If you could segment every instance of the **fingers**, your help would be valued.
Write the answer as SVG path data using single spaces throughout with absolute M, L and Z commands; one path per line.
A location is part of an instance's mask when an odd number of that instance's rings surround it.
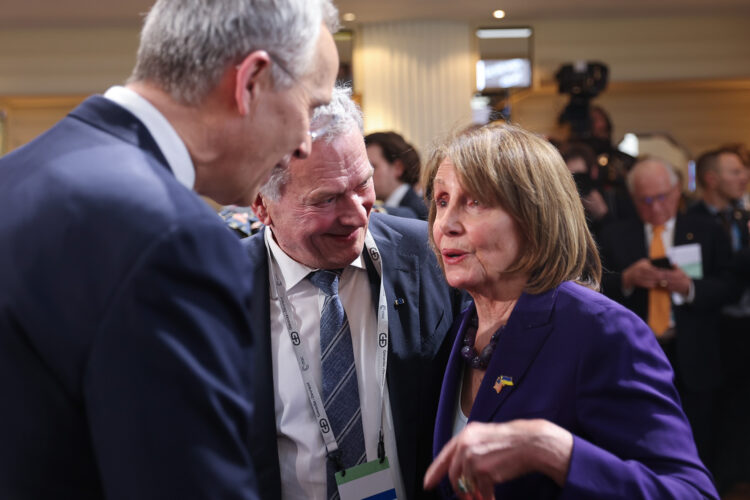
M 461 433 L 454 438 L 455 444 L 451 458 L 451 461 L 448 470 L 448 476 L 455 492 L 460 492 L 459 478 L 463 476 L 464 480 L 472 481 L 470 476 L 465 476 L 465 460 L 464 453 L 465 445 L 463 442 L 463 437 L 466 431 L 466 428 Z M 469 491 L 473 491 L 473 483 L 463 483 L 469 488 Z
M 456 448 L 456 439 L 454 436 L 443 448 L 426 472 L 424 480 L 424 489 L 432 489 L 438 485 L 440 481 L 446 474 Z
M 472 461 L 465 461 L 463 464 L 464 467 L 458 482 L 458 489 L 453 490 L 461 493 L 461 478 L 466 489 L 465 495 L 461 498 L 466 498 L 474 500 L 481 500 L 494 499 L 494 482 L 490 476 L 474 469 Z

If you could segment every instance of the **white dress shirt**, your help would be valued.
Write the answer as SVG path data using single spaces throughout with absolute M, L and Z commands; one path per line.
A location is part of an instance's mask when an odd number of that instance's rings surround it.
M 270 278 L 270 299 L 271 341 L 277 438 L 283 499 L 325 499 L 327 494 L 325 445 L 305 391 L 296 356 L 283 319 L 276 290 Z M 364 258 L 360 256 L 344 269 L 339 284 L 339 295 L 350 325 L 360 400 L 363 427 L 368 462 L 377 459 L 378 427 L 381 408 L 380 386 L 376 367 L 377 345 L 377 319 Z M 320 318 L 325 295 L 305 277 L 314 269 L 297 262 L 284 253 L 273 239 L 272 231 L 269 227 L 265 234 L 265 242 L 280 270 L 290 305 L 290 314 L 296 318 L 303 347 L 308 354 L 310 369 L 321 391 L 320 337 Z M 400 472 L 387 387 L 384 398 L 384 444 L 398 498 L 405 498 Z
M 397 187 L 384 202 L 384 205 L 388 207 L 399 207 L 402 200 L 408 191 L 410 185 L 403 183 Z
M 674 238 L 675 218 L 670 218 L 664 225 L 664 229 L 661 235 L 664 249 L 667 255 L 673 246 Z M 680 305 L 693 302 L 695 293 L 693 283 L 691 279 L 688 295 L 684 295 L 674 292 L 671 295 L 672 303 L 675 305 Z M 653 225 L 644 222 L 644 227 L 646 244 L 646 248 L 649 249 L 653 238 Z M 672 327 L 674 324 L 673 318 L 670 322 Z
M 113 86 L 105 92 L 104 97 L 123 107 L 139 119 L 146 127 L 164 156 L 176 179 L 188 189 L 193 190 L 195 178 L 195 169 L 188 151 L 184 143 L 166 118 L 147 100 L 132 90 L 122 86 Z

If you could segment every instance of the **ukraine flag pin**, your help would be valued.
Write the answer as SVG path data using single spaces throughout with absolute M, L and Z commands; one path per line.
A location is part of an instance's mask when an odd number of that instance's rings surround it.
M 503 375 L 500 375 L 497 379 L 493 387 L 494 387 L 495 391 L 499 394 L 504 386 L 512 386 L 514 385 L 512 377 Z

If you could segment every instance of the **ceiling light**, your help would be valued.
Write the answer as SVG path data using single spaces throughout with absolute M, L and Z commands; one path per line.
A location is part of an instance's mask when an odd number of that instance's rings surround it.
M 342 17 L 343 21 L 347 22 L 351 22 L 356 20 L 356 16 L 354 13 L 348 12 L 350 13 L 344 13 Z
M 498 9 L 493 12 L 493 17 L 497 19 L 500 19 L 504 18 L 506 14 L 505 11 L 501 10 Z
M 532 30 L 529 28 L 498 28 L 494 29 L 478 29 L 476 32 L 476 36 L 482 39 L 505 38 L 529 38 L 532 34 Z

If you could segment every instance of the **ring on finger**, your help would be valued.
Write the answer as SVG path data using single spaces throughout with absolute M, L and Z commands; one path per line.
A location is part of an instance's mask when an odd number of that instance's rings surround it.
M 466 494 L 474 492 L 474 485 L 472 481 L 468 478 L 463 475 L 458 478 L 457 485 L 460 492 Z

